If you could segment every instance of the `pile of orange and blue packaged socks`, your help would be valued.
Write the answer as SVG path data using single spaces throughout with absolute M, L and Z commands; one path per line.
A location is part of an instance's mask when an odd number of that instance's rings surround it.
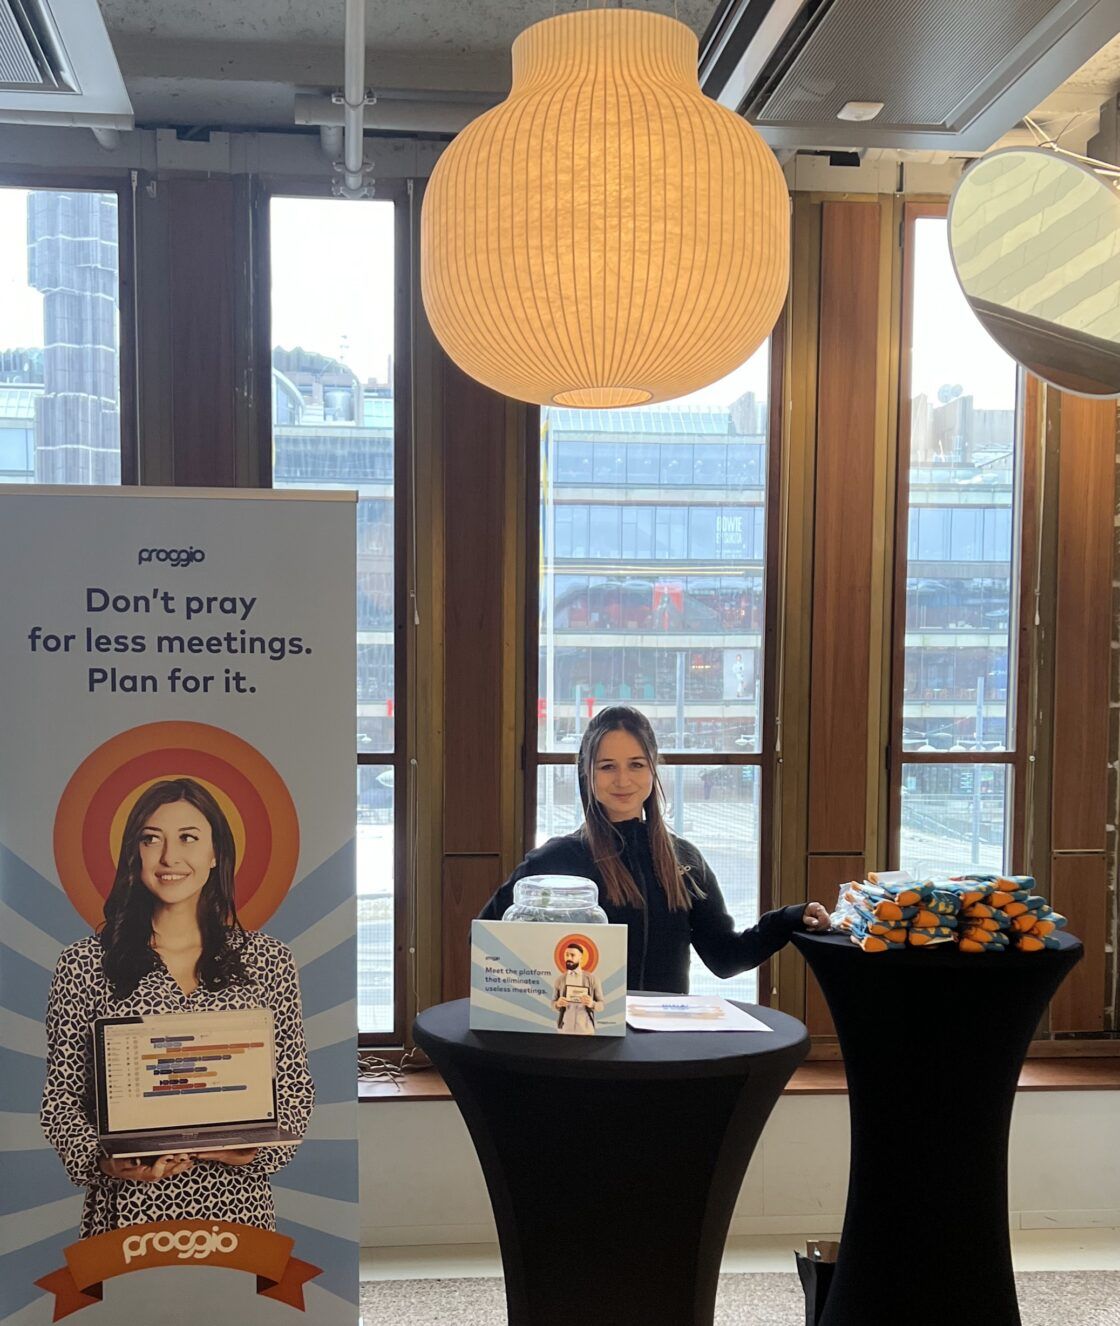
M 1054 932 L 1066 926 L 1066 918 L 1053 910 L 1045 899 L 1033 892 L 1035 881 L 1031 876 L 976 875 L 960 876 L 949 883 L 960 887 L 963 896 L 961 942 L 962 951 L 977 953 L 1014 947 L 1025 953 L 1060 947 Z
M 925 935 L 941 929 L 937 918 L 927 908 L 933 892 L 931 884 L 915 881 L 904 872 L 871 874 L 864 882 L 851 882 L 843 888 L 833 926 L 849 933 L 852 941 L 868 952 L 879 952 L 904 948 L 911 939 L 917 924 Z
M 958 928 L 960 924 L 960 900 L 955 893 L 942 887 L 935 881 L 927 881 L 930 887 L 929 896 L 921 903 L 917 915 L 912 919 L 909 942 L 912 946 L 921 947 L 954 944 L 958 941 Z
M 844 885 L 832 921 L 833 929 L 848 933 L 852 941 L 868 952 L 881 952 L 908 947 L 931 947 L 952 944 L 969 953 L 1000 952 L 1012 947 L 1028 952 L 1059 947 L 1054 932 L 1066 925 L 1066 919 L 1054 911 L 1043 898 L 1034 894 L 1032 877 L 973 874 L 915 881 L 906 871 L 871 873 L 867 880 Z

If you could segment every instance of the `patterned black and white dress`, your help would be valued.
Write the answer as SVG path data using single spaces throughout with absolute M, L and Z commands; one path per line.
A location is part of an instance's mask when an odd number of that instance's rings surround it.
M 217 1219 L 275 1229 L 275 1209 L 268 1176 L 283 1167 L 295 1153 L 291 1147 L 262 1147 L 252 1161 L 240 1167 L 200 1158 L 185 1173 L 151 1182 L 113 1179 L 100 1171 L 94 1106 L 92 1023 L 96 1017 L 267 1008 L 274 1013 L 277 1063 L 278 1124 L 301 1137 L 307 1129 L 314 1101 L 314 1088 L 308 1068 L 297 972 L 291 951 L 282 943 L 257 931 L 246 934 L 240 954 L 249 982 L 214 991 L 199 987 L 187 996 L 161 962 L 143 978 L 131 996 L 115 1000 L 102 968 L 102 945 L 94 935 L 65 947 L 55 968 L 46 1015 L 48 1061 L 41 1115 L 43 1129 L 74 1183 L 87 1189 L 80 1229 L 83 1238 L 133 1224 L 180 1219 Z

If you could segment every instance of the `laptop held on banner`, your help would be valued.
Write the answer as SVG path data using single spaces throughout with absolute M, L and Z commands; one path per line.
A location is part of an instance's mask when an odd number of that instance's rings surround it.
M 301 1138 L 278 1126 L 273 1014 L 269 1008 L 100 1018 L 94 1022 L 94 1056 L 97 1127 L 100 1145 L 107 1157 L 122 1158 L 276 1145 L 297 1145 Z

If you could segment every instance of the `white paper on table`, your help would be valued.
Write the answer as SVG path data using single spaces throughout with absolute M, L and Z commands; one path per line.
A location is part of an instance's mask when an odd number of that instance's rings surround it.
M 666 997 L 627 996 L 626 1018 L 627 1024 L 637 1030 L 706 1032 L 729 1031 L 770 1032 L 773 1028 L 722 998 L 683 995 Z

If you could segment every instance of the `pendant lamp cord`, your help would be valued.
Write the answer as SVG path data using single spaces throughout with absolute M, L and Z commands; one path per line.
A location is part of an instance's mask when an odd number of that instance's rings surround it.
M 1037 146 L 1048 148 L 1059 154 L 1089 166 L 1099 174 L 1114 177 L 1120 177 L 1120 169 L 1117 165 L 1086 156 L 1060 146 L 1059 138 L 1067 131 L 1063 130 L 1056 138 L 1046 133 L 1044 129 L 1029 116 L 1023 116 L 1023 122 L 1037 139 Z M 1070 120 L 1067 130 L 1074 121 Z

